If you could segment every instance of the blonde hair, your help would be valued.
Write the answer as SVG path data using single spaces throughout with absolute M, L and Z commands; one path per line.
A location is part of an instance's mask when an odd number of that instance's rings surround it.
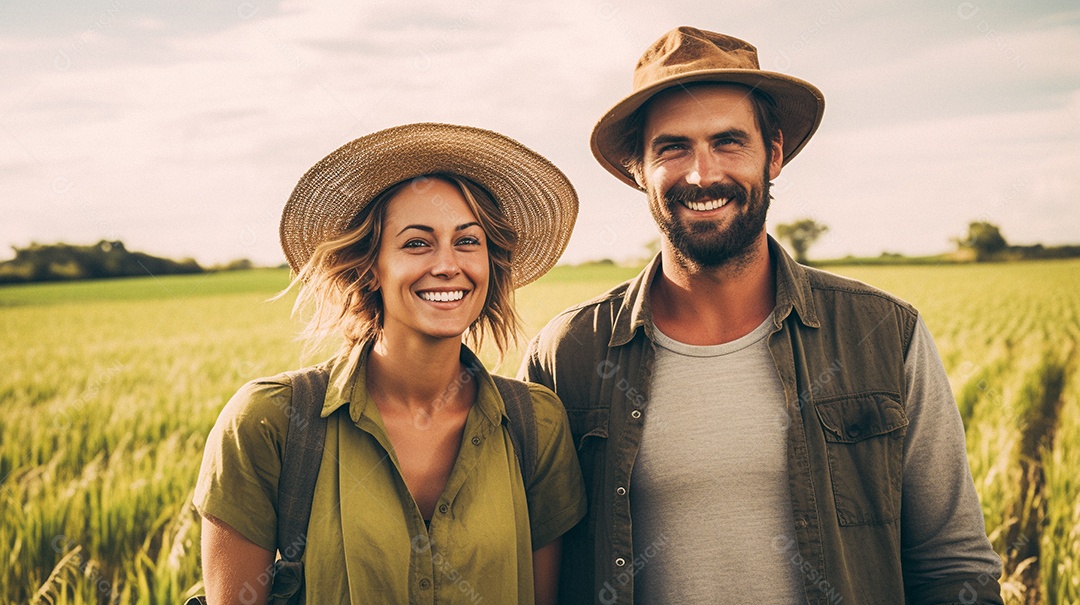
M 390 187 L 379 194 L 358 213 L 344 233 L 333 239 L 321 242 L 282 294 L 296 286 L 300 290 L 293 311 L 294 316 L 302 315 L 310 308 L 312 313 L 300 335 L 312 351 L 324 342 L 341 334 L 344 338 L 343 348 L 347 350 L 361 343 L 377 339 L 383 331 L 383 302 L 374 274 L 383 233 L 383 226 L 389 201 L 406 186 L 423 183 L 428 179 L 440 179 L 457 187 L 486 234 L 489 262 L 489 282 L 486 300 L 480 315 L 466 331 L 466 342 L 478 351 L 487 335 L 493 339 L 500 361 L 509 347 L 517 343 L 520 333 L 520 320 L 514 307 L 511 260 L 517 243 L 517 234 L 488 192 L 468 179 L 456 175 L 439 173 L 417 177 Z

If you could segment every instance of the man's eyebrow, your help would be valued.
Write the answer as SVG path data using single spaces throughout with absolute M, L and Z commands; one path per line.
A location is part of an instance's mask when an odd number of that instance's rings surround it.
M 435 229 L 427 225 L 413 224 L 405 227 L 396 235 L 400 235 L 406 231 L 412 229 L 423 231 L 429 233 L 434 233 Z M 481 226 L 477 220 L 457 226 L 454 231 L 461 231 L 473 226 Z
M 731 138 L 737 139 L 742 141 L 746 141 L 752 138 L 750 133 L 745 130 L 737 128 L 733 128 L 715 134 L 710 137 L 711 140 Z
M 654 148 L 671 143 L 682 143 L 686 142 L 690 139 L 684 136 L 665 134 L 659 134 L 652 139 L 649 143 L 650 147 Z

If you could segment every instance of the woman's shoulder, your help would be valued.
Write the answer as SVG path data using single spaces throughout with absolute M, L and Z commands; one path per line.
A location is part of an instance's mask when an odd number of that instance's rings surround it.
M 526 382 L 528 386 L 535 419 L 539 430 L 557 430 L 562 426 L 568 423 L 565 410 L 559 397 L 550 389 L 538 383 Z
M 288 427 L 292 395 L 292 380 L 289 373 L 281 373 L 276 375 L 254 379 L 241 386 L 225 405 L 218 418 L 217 425 L 251 428 L 262 427 L 284 439 Z

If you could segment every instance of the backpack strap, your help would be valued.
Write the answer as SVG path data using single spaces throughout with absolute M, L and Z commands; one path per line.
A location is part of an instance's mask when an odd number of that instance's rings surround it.
M 517 455 L 524 485 L 527 490 L 531 483 L 536 464 L 537 452 L 537 434 L 535 417 L 528 385 L 524 382 L 492 374 L 491 376 L 504 402 L 508 419 L 509 434 Z
M 278 549 L 283 560 L 290 563 L 299 562 L 304 552 L 307 538 L 307 531 L 315 485 L 322 459 L 327 424 L 327 419 L 320 416 L 328 384 L 329 376 L 325 367 L 316 367 L 290 372 L 292 387 L 291 407 L 289 411 L 289 428 L 286 438 L 281 471 L 279 478 L 277 502 L 278 512 L 277 539 Z

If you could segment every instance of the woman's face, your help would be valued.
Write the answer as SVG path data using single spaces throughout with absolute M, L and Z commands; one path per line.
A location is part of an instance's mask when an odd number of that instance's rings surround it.
M 382 296 L 384 338 L 458 339 L 480 315 L 486 301 L 489 277 L 489 264 L 486 235 L 457 186 L 440 179 L 434 178 L 415 181 L 405 186 L 388 201 L 375 273 Z

